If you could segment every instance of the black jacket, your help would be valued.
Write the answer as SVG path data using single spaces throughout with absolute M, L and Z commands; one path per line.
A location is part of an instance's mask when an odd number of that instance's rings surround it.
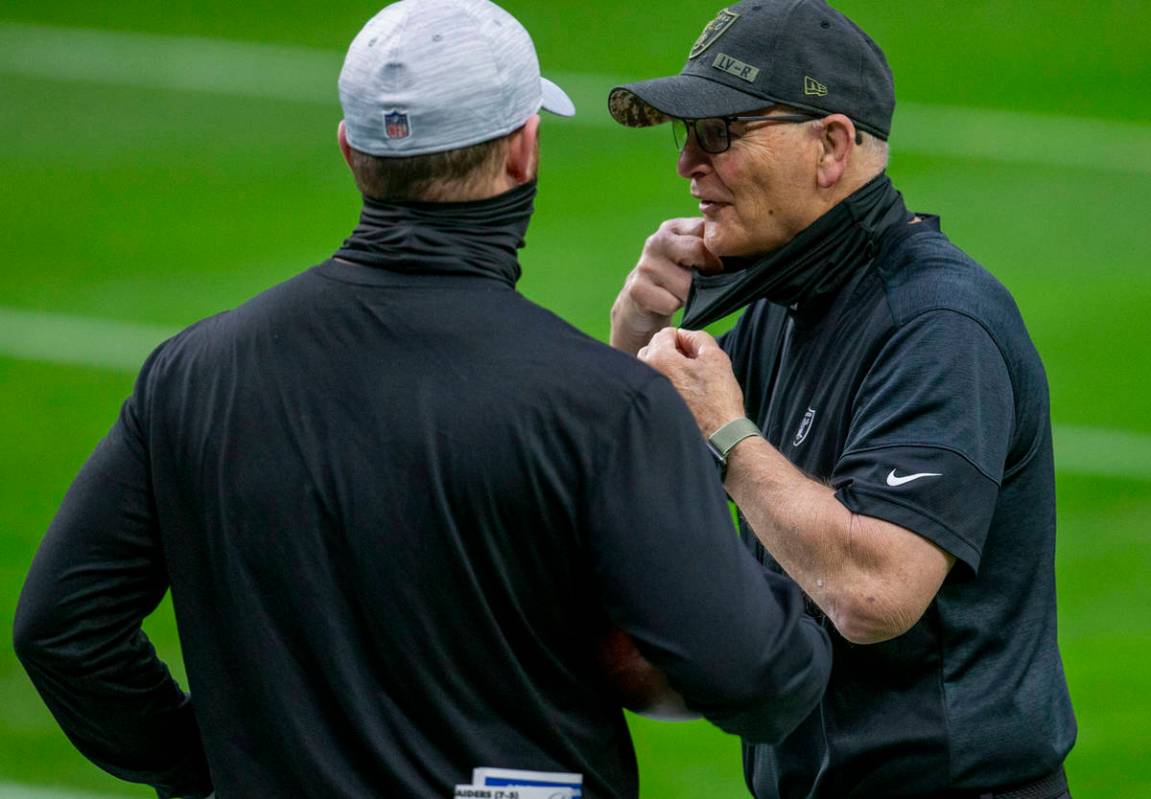
M 87 756 L 117 776 L 157 785 L 161 796 L 206 793 L 214 784 L 219 797 L 446 797 L 481 766 L 582 773 L 588 799 L 637 795 L 636 768 L 624 717 L 595 660 L 596 642 L 610 624 L 626 630 L 694 707 L 723 729 L 752 740 L 778 740 L 814 707 L 829 673 L 829 645 L 791 585 L 757 565 L 735 536 L 721 486 L 690 414 L 666 380 L 631 357 L 612 351 L 516 293 L 513 271 L 373 268 L 330 260 L 226 313 L 200 322 L 155 350 L 121 414 L 73 485 L 29 573 L 16 624 L 17 648 L 32 678 L 71 739 Z M 138 627 L 170 585 L 193 699 L 177 688 Z

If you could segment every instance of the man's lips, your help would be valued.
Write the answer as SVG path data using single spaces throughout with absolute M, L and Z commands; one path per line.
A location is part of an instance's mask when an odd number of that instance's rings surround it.
M 715 198 L 693 193 L 692 196 L 699 200 L 699 208 L 701 213 L 705 214 L 718 212 L 725 206 L 729 204 Z
M 700 198 L 699 208 L 701 213 L 705 215 L 712 214 L 719 212 L 723 208 L 730 204 L 715 200 L 711 200 Z

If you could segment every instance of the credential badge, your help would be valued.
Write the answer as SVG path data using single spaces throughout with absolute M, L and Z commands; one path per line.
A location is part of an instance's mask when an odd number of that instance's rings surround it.
M 698 57 L 720 38 L 736 22 L 741 14 L 724 9 L 706 26 L 693 45 L 689 54 L 689 60 Z
M 403 139 L 408 137 L 411 133 L 408 115 L 397 110 L 385 113 L 385 136 L 389 139 Z
M 804 416 L 793 440 L 793 446 L 797 447 L 803 443 L 812 427 L 814 418 L 816 414 L 816 409 L 808 408 Z

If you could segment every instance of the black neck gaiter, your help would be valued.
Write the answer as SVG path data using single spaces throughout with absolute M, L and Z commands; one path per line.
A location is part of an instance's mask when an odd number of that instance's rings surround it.
M 783 305 L 799 306 L 819 296 L 832 293 L 874 256 L 879 237 L 893 225 L 907 221 L 910 216 L 899 193 L 885 174 L 881 174 L 835 206 L 779 249 L 761 258 L 724 258 L 725 272 L 713 275 L 695 274 L 682 321 L 684 328 L 699 329 L 761 298 Z
M 533 211 L 536 183 L 532 181 L 497 196 L 484 200 L 461 202 L 385 202 L 365 197 L 359 224 L 335 254 L 337 258 L 360 265 L 408 272 L 485 275 L 496 277 L 514 286 L 521 274 L 517 253 L 524 245 L 524 239 Z

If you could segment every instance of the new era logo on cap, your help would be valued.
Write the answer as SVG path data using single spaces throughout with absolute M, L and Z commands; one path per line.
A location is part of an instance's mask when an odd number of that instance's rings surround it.
M 809 76 L 804 76 L 804 94 L 810 96 L 815 96 L 822 97 L 827 96 L 829 92 L 827 86 Z

